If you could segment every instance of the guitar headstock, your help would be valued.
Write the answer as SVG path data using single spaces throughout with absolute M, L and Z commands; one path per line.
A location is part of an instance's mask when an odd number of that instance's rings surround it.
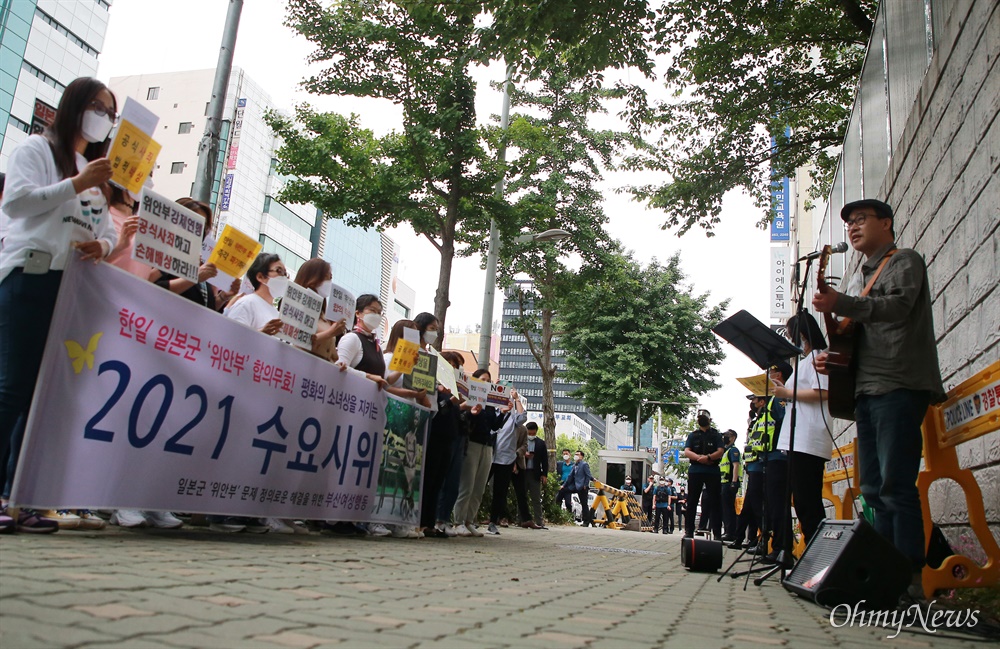
M 831 245 L 825 245 L 821 252 L 818 263 L 817 286 L 821 292 L 827 286 L 825 278 L 826 269 L 833 252 Z

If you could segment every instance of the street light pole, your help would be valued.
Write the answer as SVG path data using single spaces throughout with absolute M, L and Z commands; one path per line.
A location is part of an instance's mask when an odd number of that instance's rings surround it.
M 478 364 L 478 369 L 489 369 L 489 363 L 496 278 L 496 270 L 500 245 L 499 234 L 495 219 L 491 217 L 490 234 L 486 268 L 486 274 L 480 335 L 480 340 Z M 505 163 L 506 157 L 506 146 L 505 137 L 509 122 L 511 77 L 513 72 L 513 66 L 508 65 L 505 78 L 501 119 L 501 129 L 503 135 L 498 153 L 498 158 L 501 163 Z M 495 196 L 500 199 L 504 196 L 505 176 L 503 172 L 495 186 Z

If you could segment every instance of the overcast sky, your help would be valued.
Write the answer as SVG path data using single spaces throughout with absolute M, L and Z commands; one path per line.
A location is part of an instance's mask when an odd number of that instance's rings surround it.
M 636 179 L 633 175 L 608 175 L 604 186 L 605 210 L 610 219 L 608 230 L 644 264 L 654 257 L 664 261 L 679 250 L 683 267 L 696 293 L 709 293 L 714 304 L 730 298 L 729 315 L 743 308 L 768 323 L 768 292 L 769 234 L 755 226 L 760 215 L 746 195 L 732 191 L 725 199 L 721 223 L 711 239 L 697 229 L 678 239 L 675 232 L 662 230 L 663 213 L 649 210 L 612 190 Z M 110 22 L 97 76 L 105 81 L 116 76 L 210 68 L 216 64 L 228 2 L 224 0 L 115 0 L 110 11 Z M 318 109 L 360 114 L 362 125 L 380 134 L 401 127 L 400 111 L 387 102 L 310 96 L 297 87 L 308 70 L 305 60 L 312 47 L 283 26 L 284 1 L 245 1 L 234 60 L 271 95 L 277 106 L 288 109 L 306 100 Z M 728 359 L 718 367 L 720 389 L 701 397 L 702 405 L 710 410 L 719 429 L 734 428 L 743 437 L 747 409 L 746 392 L 734 379 L 760 372 L 749 360 L 723 342 Z M 400 278 L 416 290 L 418 311 L 432 311 L 440 259 L 435 248 L 405 227 L 389 233 L 401 246 Z M 480 321 L 485 274 L 480 268 L 481 259 L 456 259 L 453 269 L 448 324 L 463 327 Z M 502 81 L 501 65 L 478 71 L 477 109 L 481 123 L 500 111 L 501 96 L 489 87 L 489 80 Z M 501 307 L 498 299 L 493 319 L 499 319 Z

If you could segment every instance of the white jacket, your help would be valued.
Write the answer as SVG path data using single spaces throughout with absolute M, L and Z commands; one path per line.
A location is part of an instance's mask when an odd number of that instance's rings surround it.
M 14 150 L 9 160 L 2 209 L 10 221 L 0 254 L 0 283 L 16 268 L 24 266 L 29 250 L 40 250 L 52 254 L 51 270 L 61 270 L 65 268 L 73 243 L 100 239 L 106 255 L 115 245 L 117 236 L 105 197 L 99 188 L 91 188 L 77 196 L 70 178 L 63 179 L 57 167 L 48 141 L 42 135 L 33 135 Z M 88 162 L 82 155 L 77 154 L 77 166 L 82 169 Z

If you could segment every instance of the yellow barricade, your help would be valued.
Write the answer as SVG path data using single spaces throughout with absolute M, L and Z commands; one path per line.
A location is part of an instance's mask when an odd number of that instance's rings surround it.
M 652 525 L 633 493 L 614 488 L 595 480 L 593 484 L 598 493 L 592 506 L 594 513 L 594 524 L 600 524 L 611 529 L 623 529 L 631 519 L 639 519 L 641 531 L 652 531 Z M 612 499 L 607 498 L 610 493 Z
M 929 408 L 923 424 L 923 441 L 924 469 L 918 474 L 917 485 L 921 495 L 925 539 L 929 541 L 933 526 L 928 496 L 929 487 L 936 479 L 953 479 L 963 490 L 966 500 L 969 523 L 987 556 L 987 563 L 981 567 L 968 557 L 959 554 L 948 556 L 938 568 L 925 567 L 922 574 L 924 594 L 929 600 L 937 589 L 984 587 L 1000 583 L 1000 547 L 988 528 L 981 489 L 970 470 L 960 468 L 956 451 L 958 444 L 1000 429 L 1000 362 L 996 362 L 949 391 L 947 400 L 942 404 Z
M 843 446 L 839 447 L 831 460 L 827 464 L 823 479 L 822 497 L 833 504 L 835 513 L 835 518 L 839 520 L 850 520 L 854 518 L 853 512 L 854 502 L 860 493 L 858 475 L 856 470 L 857 458 L 857 448 L 856 439 Z M 849 485 L 842 498 L 834 493 L 833 485 L 838 482 L 848 480 Z

